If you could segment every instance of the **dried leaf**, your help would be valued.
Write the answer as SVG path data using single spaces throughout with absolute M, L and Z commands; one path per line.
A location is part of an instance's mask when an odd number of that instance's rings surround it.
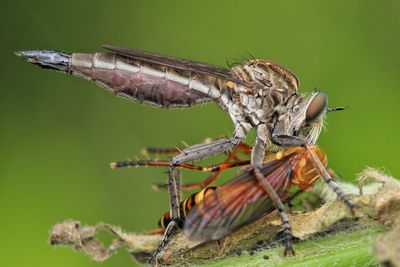
M 376 193 L 372 204 L 375 209 L 376 215 L 380 223 L 381 223 L 392 228 L 392 230 L 378 237 L 374 245 L 374 250 L 379 262 L 386 266 L 400 266 L 400 208 L 400 181 L 378 170 L 370 168 L 368 168 L 360 174 L 359 179 L 360 189 L 369 177 L 382 185 L 382 188 Z

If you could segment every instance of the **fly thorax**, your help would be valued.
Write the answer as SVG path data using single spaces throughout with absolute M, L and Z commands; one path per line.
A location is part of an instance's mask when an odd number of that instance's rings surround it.
M 244 93 L 241 93 L 240 96 L 240 103 L 243 107 L 247 111 L 252 113 L 261 108 L 262 101 L 261 97 Z
M 277 90 L 283 93 L 290 95 L 296 92 L 299 86 L 299 82 L 297 78 L 294 74 L 284 67 L 265 59 L 253 59 L 243 64 L 244 65 L 239 64 L 232 66 L 231 71 L 235 77 L 247 82 L 253 82 L 259 86 L 263 90 L 268 92 L 272 90 Z M 264 91 L 261 95 L 265 95 Z
M 229 91 L 226 91 L 221 94 L 220 100 L 219 98 L 219 103 L 222 108 L 228 112 L 228 113 L 235 125 L 239 123 L 247 123 L 246 117 L 244 113 L 244 111 L 239 98 L 232 98 L 231 94 L 227 93 Z
M 254 85 L 252 94 L 246 94 L 242 93 L 240 96 L 240 100 L 243 107 L 246 111 L 263 123 L 270 123 L 276 119 L 275 107 L 285 104 L 290 96 L 295 95 L 299 86 L 299 82 L 293 73 L 284 67 L 264 59 L 253 59 L 241 65 L 234 65 L 231 69 L 232 74 L 237 78 L 246 82 L 252 83 Z
M 274 110 L 273 106 L 266 109 L 263 108 L 263 100 L 261 96 L 249 95 L 250 94 L 241 93 L 240 96 L 240 103 L 242 107 L 243 112 L 245 115 L 248 121 L 254 125 L 259 125 L 257 124 L 269 122 Z

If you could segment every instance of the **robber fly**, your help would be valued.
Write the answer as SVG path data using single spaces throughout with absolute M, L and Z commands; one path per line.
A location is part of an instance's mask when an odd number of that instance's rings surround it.
M 272 143 L 281 146 L 300 146 L 306 144 L 314 144 L 322 128 L 325 111 L 338 110 L 342 108 L 327 109 L 327 97 L 324 93 L 316 91 L 307 97 L 298 94 L 299 81 L 294 74 L 284 67 L 264 59 L 252 59 L 242 64 L 235 64 L 228 69 L 213 65 L 109 45 L 104 45 L 110 52 L 88 54 L 84 53 L 66 53 L 48 50 L 15 52 L 23 59 L 44 68 L 56 70 L 89 79 L 118 95 L 142 103 L 164 108 L 189 107 L 196 104 L 215 101 L 231 116 L 235 130 L 233 136 L 204 145 L 196 145 L 186 149 L 172 160 L 173 166 L 207 157 L 233 148 L 243 140 L 252 128 L 256 128 L 257 136 L 251 159 L 253 165 L 260 166 L 263 160 L 265 148 Z
M 44 68 L 56 70 L 89 79 L 116 94 L 138 102 L 163 108 L 186 107 L 205 102 L 214 101 L 230 116 L 234 125 L 234 133 L 232 137 L 219 140 L 206 144 L 195 145 L 184 150 L 172 159 L 168 173 L 168 185 L 172 218 L 171 227 L 175 227 L 180 217 L 180 195 L 177 184 L 175 168 L 181 164 L 208 157 L 232 149 L 244 139 L 252 128 L 256 129 L 256 138 L 251 157 L 251 161 L 255 175 L 259 181 L 265 181 L 260 171 L 266 149 L 272 144 L 285 147 L 291 147 L 315 144 L 322 128 L 326 111 L 342 110 L 342 108 L 327 108 L 327 97 L 324 93 L 316 91 L 308 96 L 298 95 L 299 81 L 294 74 L 284 67 L 265 59 L 252 59 L 242 64 L 234 64 L 228 69 L 213 65 L 109 45 L 103 45 L 109 52 L 88 54 L 84 53 L 66 53 L 49 50 L 21 51 L 15 53 L 25 60 Z
M 301 193 L 310 189 L 316 180 L 322 177 L 344 203 L 353 211 L 354 205 L 339 188 L 326 170 L 327 162 L 327 157 L 323 150 L 315 146 L 287 148 L 275 153 L 270 152 L 265 155 L 264 163 L 261 169 L 262 181 L 256 179 L 253 172 L 247 168 L 240 175 L 221 186 L 208 186 L 190 196 L 180 203 L 180 216 L 177 227 L 183 228 L 185 235 L 205 241 L 218 240 L 228 235 L 239 228 L 252 222 L 275 209 L 276 205 L 283 223 L 285 238 L 285 255 L 289 252 L 293 254 L 291 228 L 283 204 L 289 201 Z M 238 153 L 250 154 L 251 147 L 244 143 L 240 143 L 236 149 L 230 152 L 225 160 L 221 163 L 207 167 L 182 163 L 178 168 L 210 172 L 214 173 L 202 182 L 183 185 L 183 188 L 203 187 L 213 182 L 221 172 L 227 169 L 239 166 L 248 166 L 251 161 L 239 158 Z M 165 160 L 137 160 L 129 161 L 114 162 L 110 165 L 115 168 L 130 166 L 169 166 L 169 162 Z M 173 234 L 169 224 L 173 221 L 170 212 L 166 212 L 159 221 L 160 229 L 150 231 L 150 233 L 161 233 L 165 231 L 164 242 Z M 145 151 L 155 153 L 168 151 L 172 155 L 177 153 L 178 149 L 158 149 L 152 148 Z M 266 189 L 264 185 L 272 186 Z M 159 250 L 164 247 L 160 246 Z

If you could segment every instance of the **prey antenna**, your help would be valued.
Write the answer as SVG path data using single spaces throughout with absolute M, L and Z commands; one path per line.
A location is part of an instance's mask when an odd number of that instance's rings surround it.
M 313 162 L 316 168 L 317 168 L 324 180 L 328 185 L 336 194 L 340 200 L 346 204 L 351 211 L 354 216 L 355 212 L 355 205 L 348 197 L 338 186 L 321 162 L 316 153 L 312 150 L 310 145 L 306 144 L 305 143 L 305 147 L 311 156 Z

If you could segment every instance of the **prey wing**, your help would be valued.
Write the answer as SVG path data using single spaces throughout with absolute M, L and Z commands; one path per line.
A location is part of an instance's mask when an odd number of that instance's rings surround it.
M 124 48 L 113 45 L 102 45 L 102 47 L 122 56 L 154 64 L 157 64 L 181 70 L 191 71 L 197 73 L 208 75 L 221 79 L 239 84 L 250 88 L 253 86 L 252 84 L 233 77 L 231 72 L 229 69 L 214 65 L 200 62 L 183 59 L 176 57 L 172 57 L 144 51 L 133 49 L 128 48 Z
M 187 236 L 204 241 L 217 240 L 222 238 L 236 230 L 242 226 L 250 223 L 258 219 L 263 215 L 271 211 L 275 208 L 272 202 L 268 197 L 251 172 L 241 175 L 227 183 L 219 187 L 213 192 L 208 195 L 191 211 L 186 219 L 184 227 L 184 232 Z M 286 194 L 286 190 L 290 184 L 291 171 L 296 161 L 295 153 L 282 159 L 273 161 L 268 163 L 262 168 L 262 172 L 265 178 L 281 197 Z

